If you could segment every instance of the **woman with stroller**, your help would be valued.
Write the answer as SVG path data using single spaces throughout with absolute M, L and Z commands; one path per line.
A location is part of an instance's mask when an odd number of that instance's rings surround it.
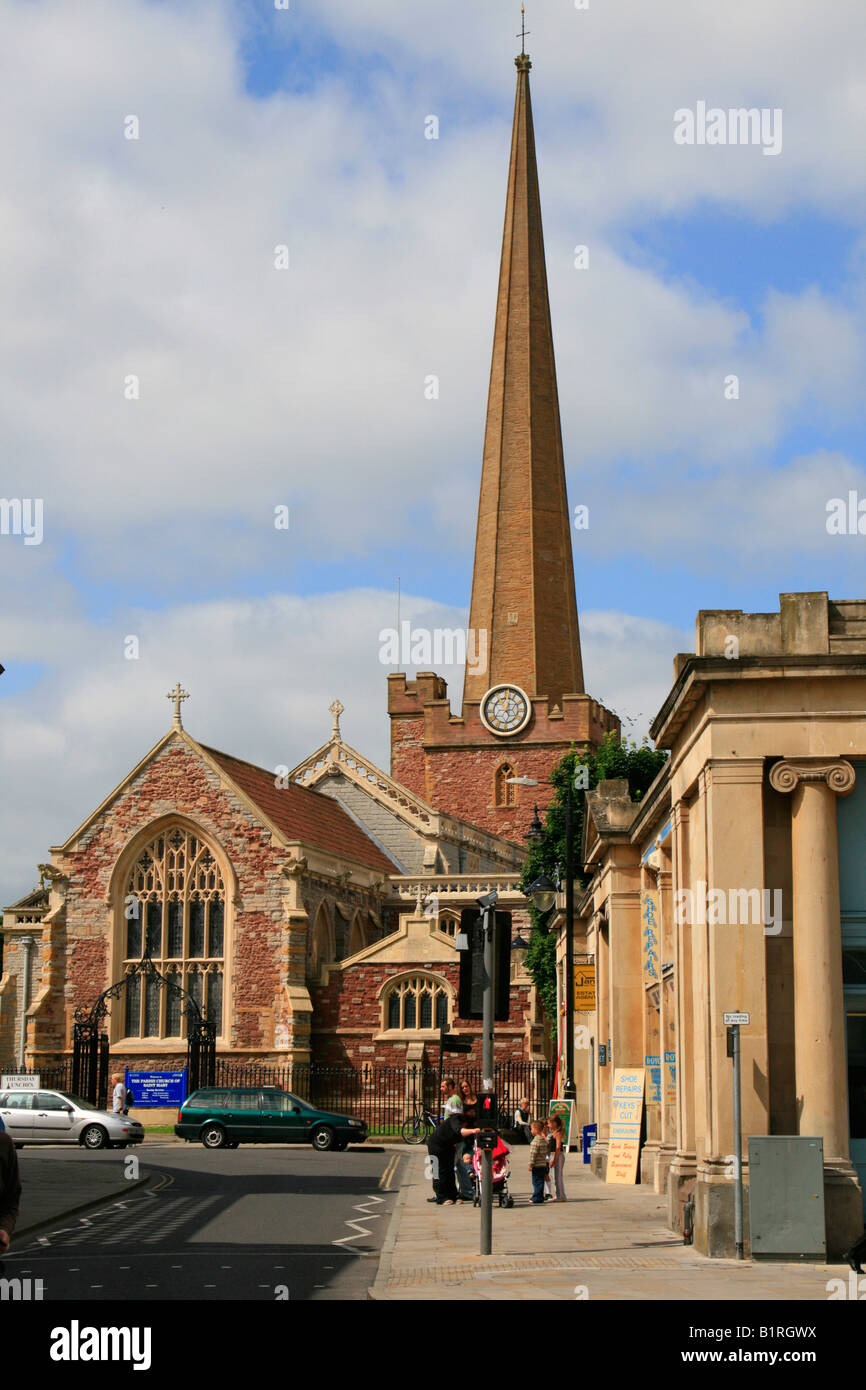
M 472 1153 L 472 1141 L 468 1143 L 461 1141 L 456 1149 L 456 1170 L 459 1202 L 472 1202 L 474 1198 L 474 1187 L 471 1167 Z M 460 1082 L 463 1110 L 463 1124 L 469 1128 L 477 1125 L 477 1096 L 470 1082 L 464 1079 Z

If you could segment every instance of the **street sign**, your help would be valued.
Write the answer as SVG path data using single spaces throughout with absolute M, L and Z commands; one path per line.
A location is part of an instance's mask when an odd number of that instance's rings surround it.
M 446 1033 L 443 1029 L 440 1033 L 440 1047 L 443 1052 L 452 1053 L 468 1053 L 472 1051 L 473 1045 L 473 1039 L 468 1035 Z
M 748 1025 L 750 1022 L 750 1014 L 747 1012 L 726 1012 L 724 1015 L 724 1023 L 726 1026 L 739 1025 Z
M 594 1012 L 596 1008 L 596 967 L 594 962 L 574 966 L 573 976 L 574 980 L 574 1006 L 575 1012 Z

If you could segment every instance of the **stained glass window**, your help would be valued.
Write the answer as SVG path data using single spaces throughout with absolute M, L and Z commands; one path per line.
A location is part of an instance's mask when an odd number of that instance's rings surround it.
M 205 904 L 202 900 L 192 900 L 189 905 L 189 956 L 198 958 L 204 955 Z
M 430 1030 L 448 1026 L 448 998 L 446 990 L 440 983 L 425 975 L 399 981 L 386 994 L 386 1028 L 397 1030 Z
M 123 941 L 127 968 L 148 954 L 162 974 L 178 983 L 211 1015 L 219 1033 L 222 1028 L 224 981 L 225 889 L 217 858 L 201 839 L 177 825 L 155 837 L 142 852 L 130 873 L 124 900 Z M 182 1038 L 186 1030 L 182 998 L 158 984 L 135 975 L 127 983 L 124 1007 L 125 1036 Z M 191 961 L 207 960 L 207 976 L 190 968 Z

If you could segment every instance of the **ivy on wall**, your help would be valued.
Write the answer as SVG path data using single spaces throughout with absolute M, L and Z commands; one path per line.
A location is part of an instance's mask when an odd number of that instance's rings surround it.
M 593 790 L 602 780 L 619 778 L 627 780 L 632 800 L 639 801 L 668 759 L 665 750 L 653 750 L 645 738 L 641 745 L 623 739 L 612 732 L 607 735 L 597 751 L 583 754 L 571 749 L 551 772 L 551 786 L 544 789 L 552 797 L 544 819 L 543 833 L 538 843 L 531 846 L 521 877 L 521 888 L 525 890 L 538 876 L 545 875 L 555 882 L 565 869 L 565 824 L 568 785 L 576 780 L 584 786 L 574 792 L 574 853 L 577 867 L 576 880 L 582 882 L 582 850 L 585 815 L 585 790 Z M 556 936 L 539 930 L 539 914 L 531 907 L 532 930 L 525 963 L 550 1021 L 556 1020 L 557 997 L 556 982 Z M 586 768 L 585 774 L 577 774 L 580 767 Z

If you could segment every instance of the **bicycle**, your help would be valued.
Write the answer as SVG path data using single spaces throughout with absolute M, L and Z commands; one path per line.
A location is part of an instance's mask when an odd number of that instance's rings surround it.
M 406 1120 L 401 1127 L 401 1136 L 404 1142 L 411 1145 L 416 1145 L 425 1143 L 441 1121 L 441 1117 L 434 1116 L 428 1107 L 422 1105 L 412 1117 Z

